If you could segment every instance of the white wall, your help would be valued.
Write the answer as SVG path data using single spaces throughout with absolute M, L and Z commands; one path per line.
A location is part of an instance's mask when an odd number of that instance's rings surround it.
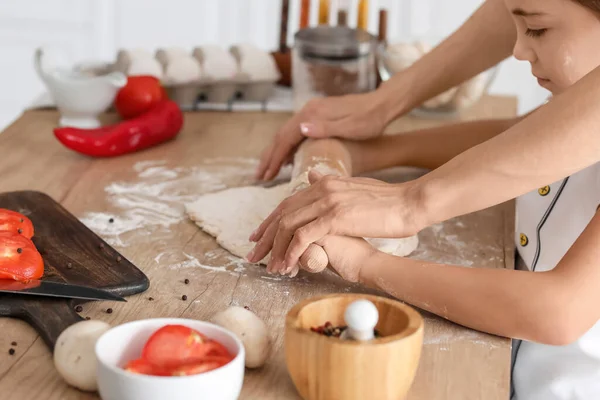
M 22 109 L 45 89 L 35 74 L 32 63 L 34 49 L 41 45 L 50 45 L 65 52 L 72 61 L 95 59 L 111 61 L 119 48 L 141 47 L 153 51 L 158 47 L 175 45 L 190 48 L 200 44 L 215 43 L 227 46 L 237 42 L 250 41 L 268 50 L 276 49 L 278 40 L 280 0 L 37 0 L 2 0 L 0 4 L 0 48 L 3 52 L 0 66 L 0 129 L 18 116 Z M 379 3 L 390 8 L 389 40 L 422 36 L 442 38 L 455 30 L 484 0 L 379 0 Z M 524 112 L 542 103 L 547 95 L 530 76 L 528 65 L 512 59 L 504 62 L 491 92 L 518 96 L 520 112 Z

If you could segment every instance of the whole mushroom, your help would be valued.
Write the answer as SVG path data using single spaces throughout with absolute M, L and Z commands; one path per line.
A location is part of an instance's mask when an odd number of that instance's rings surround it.
M 266 325 L 261 319 L 252 312 L 242 307 L 233 306 L 214 315 L 212 319 L 213 323 L 231 331 L 242 341 L 246 352 L 245 365 L 249 368 L 256 368 L 264 365 L 269 355 L 270 351 L 271 342 Z
M 64 380 L 70 385 L 84 391 L 97 391 L 95 344 L 101 335 L 110 329 L 110 325 L 105 322 L 96 320 L 84 320 L 76 323 L 70 326 L 60 334 L 55 345 L 53 359 L 55 367 Z

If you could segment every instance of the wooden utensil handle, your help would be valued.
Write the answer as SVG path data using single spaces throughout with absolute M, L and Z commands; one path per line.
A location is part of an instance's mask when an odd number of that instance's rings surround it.
M 28 307 L 28 312 L 19 317 L 30 324 L 40 335 L 51 351 L 53 351 L 58 337 L 66 328 L 75 323 L 84 319 L 75 312 L 70 301 L 63 299 L 52 299 L 48 298 L 38 302 L 40 307 Z
M 301 175 L 313 169 L 327 175 L 352 176 L 351 166 L 352 166 L 350 154 L 340 140 L 327 138 L 329 139 L 307 139 L 300 146 L 294 157 L 294 167 L 292 173 L 292 183 Z M 311 244 L 300 258 L 299 264 L 302 269 L 312 273 L 317 273 L 322 271 L 327 267 L 329 263 L 327 255 L 323 248 L 315 244 Z M 300 190 L 304 186 L 299 186 L 294 190 Z M 296 275 L 297 270 L 291 274 Z

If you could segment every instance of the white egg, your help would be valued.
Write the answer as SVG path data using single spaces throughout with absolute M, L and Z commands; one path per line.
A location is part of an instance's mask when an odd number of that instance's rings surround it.
M 486 89 L 487 77 L 484 73 L 482 73 L 462 84 L 458 90 L 451 103 L 459 110 L 469 108 L 479 100 L 483 95 Z
M 160 49 L 156 51 L 155 57 L 163 66 L 167 65 L 171 61 L 178 58 L 185 58 L 191 55 L 184 49 L 180 47 L 167 47 L 169 48 Z
M 84 391 L 97 391 L 95 345 L 100 336 L 110 329 L 110 325 L 102 321 L 92 320 L 87 320 L 78 322 L 70 326 L 61 333 L 58 338 L 54 350 L 53 359 L 55 367 L 64 380 L 70 385 Z
M 432 47 L 430 44 L 424 41 L 418 41 L 414 43 L 416 48 L 420 53 L 422 55 L 423 55 L 431 51 Z
M 199 80 L 202 74 L 200 63 L 195 58 L 190 56 L 178 57 L 170 59 L 164 70 L 164 80 L 167 82 L 177 84 L 183 84 L 193 82 Z
M 389 44 L 386 49 L 387 54 L 391 57 L 397 57 L 408 60 L 416 60 L 421 57 L 421 53 L 415 45 L 401 42 L 397 43 Z
M 245 365 L 249 368 L 256 368 L 264 365 L 270 353 L 271 342 L 266 325 L 261 319 L 252 312 L 242 307 L 233 306 L 214 315 L 212 319 L 213 323 L 231 331 L 241 340 L 244 346 L 246 353 Z
M 273 57 L 271 54 L 251 44 L 237 44 L 239 45 L 232 46 L 230 50 L 239 63 L 241 72 L 248 75 L 251 81 L 276 81 L 281 78 L 281 74 Z
M 196 48 L 193 53 L 194 57 L 200 62 L 205 76 L 217 80 L 221 80 L 234 79 L 238 75 L 239 66 L 233 54 L 219 46 L 213 45 L 208 45 Z
M 140 58 L 138 59 L 133 59 L 127 68 L 126 73 L 128 76 L 141 75 L 150 75 L 162 80 L 163 74 L 163 70 L 161 65 L 156 59 L 152 58 Z

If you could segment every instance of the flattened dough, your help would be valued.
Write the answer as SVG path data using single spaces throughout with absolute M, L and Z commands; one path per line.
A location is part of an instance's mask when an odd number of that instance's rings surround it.
M 219 192 L 202 195 L 195 201 L 185 205 L 186 214 L 204 231 L 213 236 L 222 247 L 238 257 L 244 258 L 255 245 L 247 239 L 251 234 L 282 201 L 303 186 L 308 185 L 307 172 L 288 183 L 282 184 L 269 188 L 251 186 L 227 189 Z M 411 237 L 399 239 L 378 239 L 366 238 L 366 240 L 381 251 L 399 256 L 406 256 L 413 252 L 418 246 L 418 239 L 416 235 Z M 265 265 L 269 262 L 270 253 L 259 263 Z

